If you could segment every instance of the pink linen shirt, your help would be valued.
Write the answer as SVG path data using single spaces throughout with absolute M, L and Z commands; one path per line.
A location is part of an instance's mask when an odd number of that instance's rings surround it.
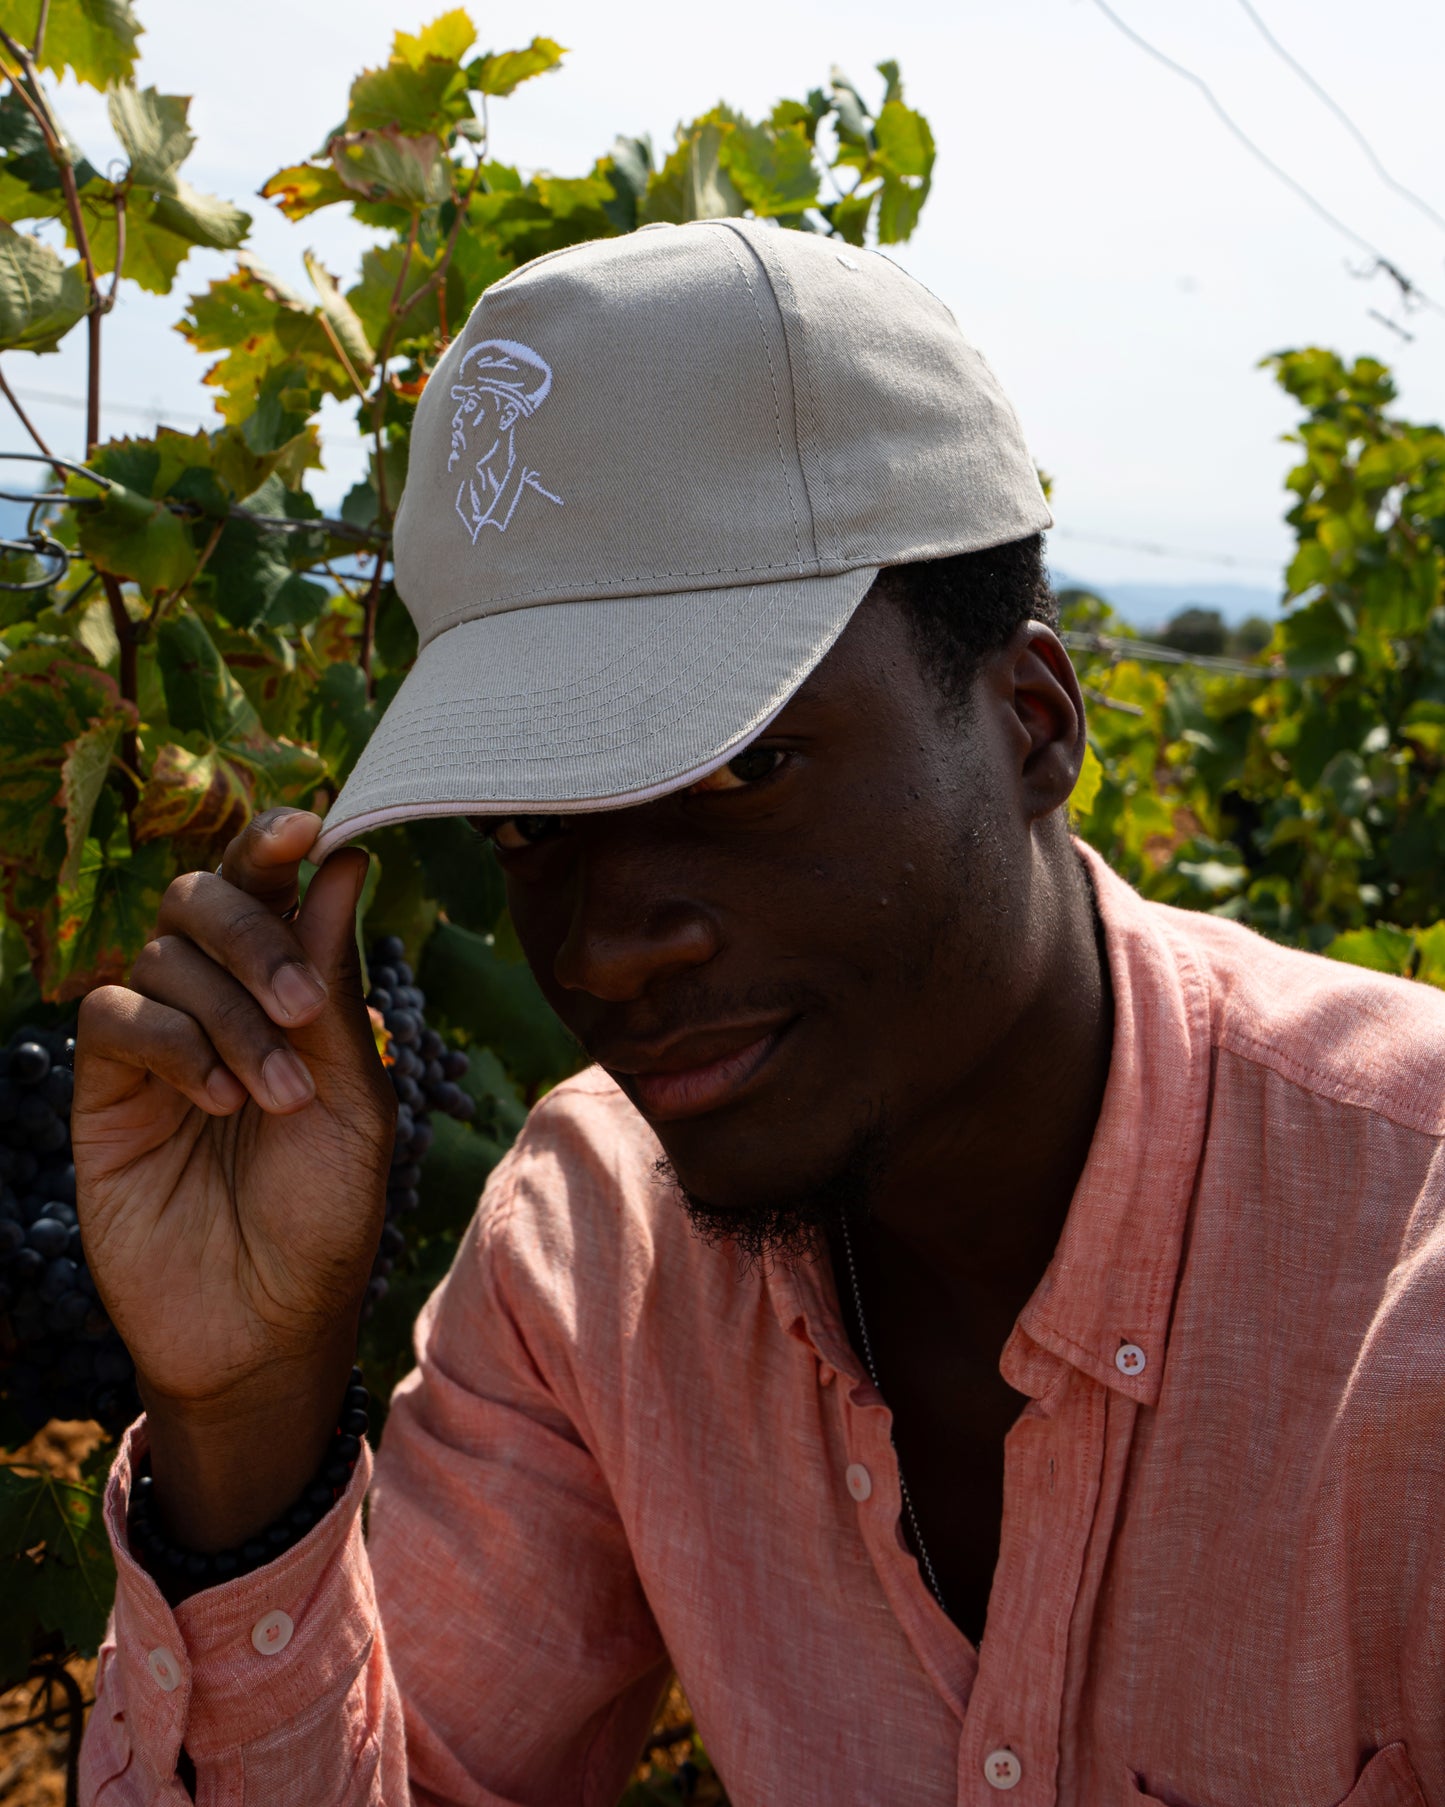
M 750 1271 L 698 1241 L 654 1170 L 656 1140 L 606 1075 L 591 1069 L 547 1096 L 492 1179 L 450 1274 L 418 1321 L 418 1367 L 399 1387 L 376 1466 L 366 1542 L 358 1514 L 367 1473 L 304 1542 L 265 1570 L 169 1607 L 124 1547 L 124 1507 L 144 1421 L 128 1433 L 107 1497 L 120 1583 L 83 1756 L 82 1801 L 116 1807 L 186 1800 L 174 1770 L 183 1743 L 196 1763 L 201 1807 L 507 1807 L 613 1807 L 674 1666 L 735 1807 L 980 1807 L 1006 1793 L 1017 1807 L 1445 1807 L 1445 998 L 1435 991 L 1279 948 L 1228 922 L 1146 903 L 1086 852 L 1103 917 L 1117 1019 L 1097 1134 L 1055 1254 L 1001 1352 L 1001 1374 L 1026 1399 L 1006 1440 L 1003 1531 L 984 1640 L 976 1649 L 936 1606 L 903 1539 L 889 1412 L 848 1345 L 827 1263 Z

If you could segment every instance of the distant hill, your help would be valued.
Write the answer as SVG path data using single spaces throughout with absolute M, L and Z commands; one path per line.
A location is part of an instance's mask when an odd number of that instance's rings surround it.
M 1227 625 L 1234 626 L 1254 615 L 1273 621 L 1277 616 L 1282 588 L 1228 583 L 1170 583 L 1098 582 L 1054 570 L 1051 575 L 1056 589 L 1075 587 L 1089 589 L 1110 603 L 1129 624 L 1139 630 L 1159 628 L 1190 607 L 1216 610 Z

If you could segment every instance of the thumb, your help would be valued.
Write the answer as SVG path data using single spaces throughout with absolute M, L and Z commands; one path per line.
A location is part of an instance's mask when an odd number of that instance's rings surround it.
M 350 1037 L 364 1030 L 368 1043 L 371 1038 L 363 1007 L 363 989 L 355 914 L 371 861 L 364 849 L 349 847 L 332 854 L 315 873 L 301 905 L 294 932 L 310 960 L 329 988 L 328 1006 L 312 1024 L 290 1031 L 291 1042 L 304 1054 L 321 1051 L 339 1030 Z

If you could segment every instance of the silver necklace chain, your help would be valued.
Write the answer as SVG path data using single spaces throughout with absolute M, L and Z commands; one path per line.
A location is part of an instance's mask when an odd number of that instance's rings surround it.
M 854 1307 L 863 1346 L 862 1350 L 869 1375 L 877 1391 L 882 1395 L 865 1318 L 846 1215 L 840 1221 L 843 1244 L 849 1271 Z M 915 1511 L 900 1461 L 898 1465 L 900 1495 L 918 1558 L 931 1592 L 942 1610 L 947 1613 L 947 1608 L 930 1558 L 920 1532 Z

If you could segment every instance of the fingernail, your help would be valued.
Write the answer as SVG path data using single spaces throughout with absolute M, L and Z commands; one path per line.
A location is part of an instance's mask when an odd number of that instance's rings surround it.
M 304 967 L 296 962 L 284 964 L 272 978 L 272 993 L 281 1014 L 289 1021 L 311 1014 L 320 1004 L 324 1003 L 327 995 L 324 985 Z
M 269 1055 L 263 1065 L 261 1078 L 271 1100 L 278 1108 L 292 1109 L 314 1097 L 315 1088 L 310 1074 L 299 1058 L 290 1049 L 276 1049 Z
M 217 1067 L 207 1076 L 205 1090 L 221 1111 L 229 1113 L 234 1110 L 247 1096 L 244 1086 L 228 1069 Z

